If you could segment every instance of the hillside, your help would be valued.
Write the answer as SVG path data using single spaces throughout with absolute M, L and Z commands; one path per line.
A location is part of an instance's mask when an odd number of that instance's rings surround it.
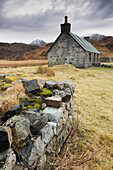
M 0 43 L 0 59 L 5 60 L 3 59 L 8 60 L 27 60 L 31 59 L 29 60 L 34 59 L 46 59 L 46 52 L 49 48 L 52 45 L 50 44 L 45 45 L 47 46 L 41 47 L 40 47 L 36 45 L 29 45 L 21 43 L 11 43 L 13 44 L 5 43 Z
M 23 57 L 25 60 L 32 59 L 47 59 L 47 52 L 50 47 L 52 44 L 53 43 L 50 43 L 45 46 L 39 47 L 36 49 L 31 51 L 30 54 L 26 52 L 27 53 L 24 53 Z
M 98 48 L 96 49 L 101 53 L 101 57 L 113 57 L 113 37 L 109 36 L 110 37 L 105 37 L 104 39 L 96 41 L 97 40 L 90 40 L 90 42 L 96 47 L 94 48 Z
M 0 43 L 0 59 L 13 60 L 25 60 L 42 59 L 47 59 L 47 52 L 50 47 L 53 44 L 51 43 L 47 44 L 46 46 L 42 46 L 40 47 L 36 45 L 29 45 L 21 43 L 11 43 L 13 44 L 5 43 Z M 100 58 L 101 57 L 112 57 L 113 59 L 113 37 L 109 37 L 111 36 L 107 37 L 104 37 L 106 38 L 97 41 L 95 40 L 90 40 L 90 41 L 101 54 Z

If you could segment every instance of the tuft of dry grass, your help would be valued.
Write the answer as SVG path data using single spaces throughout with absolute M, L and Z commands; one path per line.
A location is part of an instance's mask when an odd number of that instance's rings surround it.
M 55 76 L 55 71 L 53 69 L 49 68 L 48 67 L 46 75 L 49 77 L 51 77 Z
M 1 94 L 0 99 L 0 110 L 1 114 L 2 114 L 9 109 L 15 105 L 19 104 L 19 100 L 20 98 L 24 98 L 28 97 L 26 96 L 24 88 L 22 84 L 21 83 L 19 84 L 15 82 L 15 83 L 12 84 L 12 87 L 9 88 Z
M 51 77 L 55 76 L 55 71 L 51 68 L 47 67 L 39 66 L 37 72 L 37 73 L 41 74 L 45 74 L 49 77 Z
M 46 73 L 47 71 L 47 67 L 45 67 L 39 66 L 37 70 L 37 73 L 42 74 Z

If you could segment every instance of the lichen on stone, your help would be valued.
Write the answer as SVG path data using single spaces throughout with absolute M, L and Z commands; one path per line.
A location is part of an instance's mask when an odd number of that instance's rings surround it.
M 52 96 L 52 91 L 46 88 L 43 88 L 41 92 L 39 93 L 43 96 Z
M 18 78 L 16 77 L 10 76 L 6 76 L 5 79 L 7 81 L 13 82 L 14 81 L 18 80 Z
M 39 110 L 41 106 L 39 103 L 35 104 L 34 106 L 30 105 L 22 108 L 22 110 L 27 110 L 28 111 L 30 109 L 35 109 Z
M 40 98 L 38 99 L 29 99 L 28 102 L 35 103 L 37 103 L 41 104 L 42 103 L 42 99 Z

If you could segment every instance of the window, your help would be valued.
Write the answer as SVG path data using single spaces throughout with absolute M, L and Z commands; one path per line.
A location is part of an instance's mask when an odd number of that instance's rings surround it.
M 89 62 L 91 62 L 91 53 L 89 53 Z

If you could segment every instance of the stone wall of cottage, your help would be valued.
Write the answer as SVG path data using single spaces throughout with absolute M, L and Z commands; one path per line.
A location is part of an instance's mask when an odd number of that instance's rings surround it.
M 48 66 L 58 65 L 71 64 L 76 67 L 83 68 L 91 67 L 94 63 L 94 53 L 91 53 L 91 61 L 89 61 L 89 52 L 85 52 L 75 40 L 70 36 L 66 33 L 63 33 L 48 53 Z M 98 62 L 97 61 L 97 54 L 95 54 L 95 63 L 98 63 L 99 63 L 99 55 L 98 58 Z
M 48 169 L 52 160 L 53 156 L 53 151 L 60 153 L 61 150 L 71 130 L 74 125 L 74 112 L 73 114 L 74 106 L 74 94 L 75 86 L 73 82 L 67 81 L 46 81 L 33 79 L 33 80 L 28 81 L 17 76 L 16 75 L 18 83 L 22 82 L 25 89 L 26 94 L 31 98 L 24 101 L 20 104 L 15 106 L 3 114 L 1 118 L 3 124 L 0 128 L 0 144 L 3 148 L 0 148 L 0 170 L 7 170 L 11 169 L 15 170 L 19 169 L 28 170 L 28 169 L 33 170 L 33 169 L 40 170 L 45 168 Z M 8 75 L 0 75 L 0 79 L 6 81 L 5 77 Z M 36 109 L 32 102 L 39 102 L 38 105 L 36 103 Z M 41 105 L 40 108 L 37 108 L 40 102 Z M 11 76 L 14 77 L 14 75 Z
M 91 67 L 94 66 L 100 66 L 100 55 L 98 54 L 93 53 L 85 52 L 85 68 Z
M 51 66 L 56 65 L 71 64 L 76 67 L 85 67 L 85 53 L 84 51 L 67 33 L 63 33 L 59 39 L 54 45 L 52 48 L 48 53 L 48 65 Z

